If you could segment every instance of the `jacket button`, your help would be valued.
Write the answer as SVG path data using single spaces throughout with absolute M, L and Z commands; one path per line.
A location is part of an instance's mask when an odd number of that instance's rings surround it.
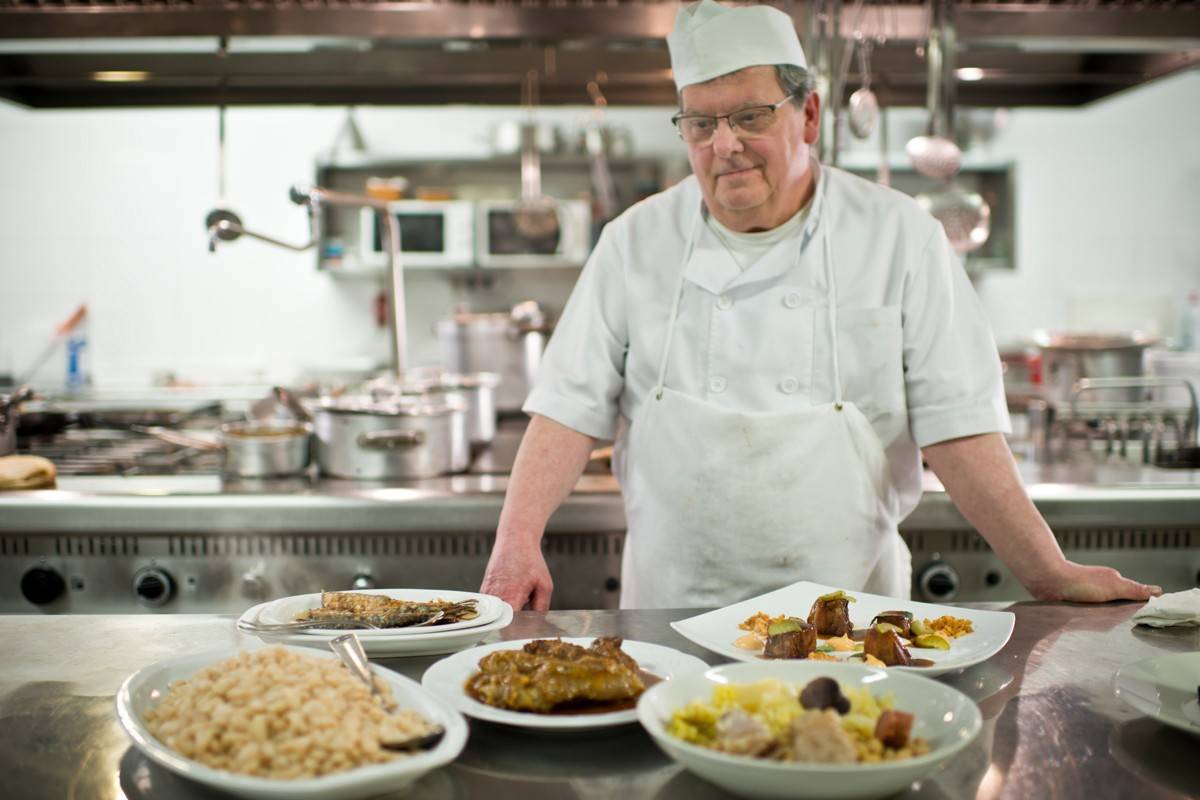
M 716 307 L 721 310 L 727 310 L 731 308 L 733 304 L 732 298 L 727 295 L 720 295 L 716 302 Z
M 779 390 L 786 394 L 792 394 L 799 390 L 799 381 L 793 377 L 786 377 L 779 382 Z
M 721 393 L 726 389 L 727 383 L 723 377 L 715 377 L 709 380 L 709 385 L 710 391 L 714 393 Z
M 800 295 L 795 292 L 789 292 L 784 296 L 783 301 L 784 306 L 788 308 L 797 308 L 800 304 Z

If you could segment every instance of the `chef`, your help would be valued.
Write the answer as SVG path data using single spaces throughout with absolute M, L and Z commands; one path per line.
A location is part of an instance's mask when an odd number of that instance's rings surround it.
M 910 594 L 910 558 L 896 527 L 921 498 L 923 456 L 964 515 L 1035 598 L 1083 601 L 1147 598 L 1161 590 L 1123 578 L 1115 569 L 1070 563 L 1024 490 L 1003 434 L 1009 427 L 998 354 L 982 309 L 939 224 L 906 196 L 814 161 L 820 99 L 810 90 L 806 60 L 790 17 L 768 6 L 728 7 L 706 0 L 681 9 L 668 42 L 681 110 L 672 118 L 687 149 L 693 176 L 633 207 L 606 226 L 565 308 L 524 409 L 532 418 L 516 459 L 482 589 L 515 606 L 547 610 L 554 587 L 539 545 L 548 519 L 575 485 L 597 440 L 615 439 L 614 465 L 629 522 L 622 567 L 621 606 L 638 608 L 722 606 L 802 579 L 901 598 Z

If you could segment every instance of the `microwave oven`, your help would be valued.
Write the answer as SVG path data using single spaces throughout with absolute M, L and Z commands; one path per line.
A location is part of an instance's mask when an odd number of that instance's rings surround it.
M 477 262 L 481 267 L 515 267 L 582 266 L 589 254 L 591 245 L 591 205 L 585 200 L 556 201 L 554 208 L 558 218 L 557 230 L 545 236 L 530 236 L 520 231 L 515 219 L 518 200 L 487 200 L 476 203 L 476 224 Z
M 466 201 L 455 201 L 396 200 L 388 204 L 388 212 L 396 218 L 400 231 L 402 262 L 404 267 L 470 267 L 474 265 L 475 247 L 474 237 L 475 227 L 473 203 Z M 373 209 L 363 209 L 360 219 L 359 259 L 366 265 L 381 265 L 386 263 L 384 234 L 379 216 Z

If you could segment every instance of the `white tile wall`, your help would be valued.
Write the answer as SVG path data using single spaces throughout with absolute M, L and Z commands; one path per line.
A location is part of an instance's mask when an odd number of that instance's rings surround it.
M 91 367 L 97 386 L 144 383 L 166 369 L 193 380 L 288 380 L 311 369 L 385 359 L 387 341 L 373 321 L 374 283 L 339 282 L 315 270 L 312 254 L 292 254 L 246 240 L 206 252 L 203 216 L 216 202 L 216 110 L 33 111 L 0 104 L 0 370 L 24 371 L 50 337 L 54 326 L 81 302 L 89 303 Z M 989 273 L 978 286 L 1000 340 L 1016 340 L 1033 327 L 1172 327 L 1179 302 L 1188 288 L 1200 288 L 1200 73 L 1193 72 L 1132 91 L 1081 110 L 1017 110 L 1002 133 L 979 149 L 983 156 L 1014 159 L 1018 172 L 1018 268 L 1013 274 Z M 327 149 L 342 121 L 340 108 L 236 109 L 228 111 L 228 201 L 251 227 L 299 242 L 307 234 L 304 214 L 286 198 L 289 184 L 312 180 L 314 158 Z M 358 120 L 372 149 L 409 156 L 486 155 L 493 125 L 516 115 L 515 109 L 451 107 L 435 109 L 358 109 Z M 473 294 L 434 275 L 413 275 L 409 282 L 412 353 L 415 364 L 438 359 L 431 326 L 455 302 L 470 298 L 477 307 L 498 307 L 528 295 L 559 306 L 573 281 L 570 272 L 516 275 Z M 614 119 L 633 128 L 637 149 L 679 162 L 683 154 L 666 119 L 670 109 L 614 109 Z M 903 110 L 892 115 L 895 148 L 921 123 L 919 111 Z M 578 128 L 587 117 L 585 108 L 554 108 L 543 115 L 567 128 Z M 38 374 L 38 382 L 49 389 L 62 382 L 64 357 L 58 352 Z

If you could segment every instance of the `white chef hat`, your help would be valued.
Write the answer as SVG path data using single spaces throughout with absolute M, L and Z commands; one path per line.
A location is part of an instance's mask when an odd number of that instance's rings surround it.
M 786 13 L 766 5 L 728 7 L 711 0 L 702 0 L 679 10 L 672 32 L 667 37 L 675 83 L 678 89 L 752 66 L 782 64 L 788 64 L 807 69 L 807 63 L 792 20 Z

